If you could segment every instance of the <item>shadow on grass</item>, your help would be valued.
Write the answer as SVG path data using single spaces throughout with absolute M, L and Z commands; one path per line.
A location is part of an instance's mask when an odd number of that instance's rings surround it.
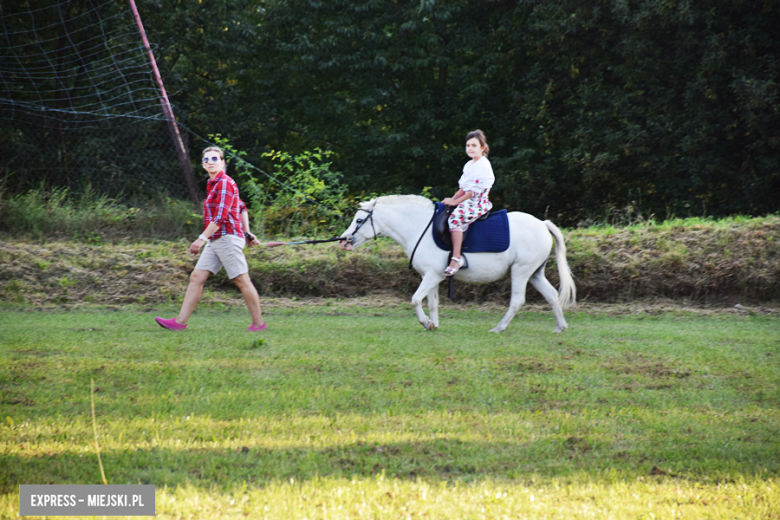
M 229 489 L 246 485 L 260 486 L 294 479 L 299 482 L 319 478 L 368 478 L 381 474 L 395 479 L 456 482 L 469 482 L 490 479 L 498 480 L 565 479 L 589 474 L 594 481 L 655 478 L 675 478 L 712 483 L 734 482 L 744 478 L 776 478 L 780 476 L 780 451 L 764 443 L 739 443 L 738 449 L 728 452 L 717 448 L 725 439 L 717 439 L 695 448 L 667 446 L 633 448 L 620 444 L 600 442 L 595 438 L 550 436 L 537 440 L 510 442 L 465 442 L 459 439 L 442 437 L 423 441 L 389 443 L 357 442 L 326 448 L 297 447 L 269 449 L 259 445 L 224 448 L 159 448 L 104 451 L 101 456 L 110 484 L 150 484 L 173 487 L 188 485 L 199 487 Z M 0 458 L 0 467 L 5 468 L 0 488 L 1 493 L 13 493 L 19 484 L 99 484 L 101 479 L 94 451 L 84 450 L 80 453 L 37 454 L 33 456 L 3 454 Z

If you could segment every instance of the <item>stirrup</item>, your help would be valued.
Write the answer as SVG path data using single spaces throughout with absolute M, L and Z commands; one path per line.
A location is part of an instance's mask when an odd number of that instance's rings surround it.
M 452 276 L 458 272 L 460 268 L 464 266 L 465 262 L 462 256 L 460 257 L 452 257 L 451 260 L 455 260 L 458 265 L 456 268 L 453 268 L 448 265 L 444 272 L 444 276 Z

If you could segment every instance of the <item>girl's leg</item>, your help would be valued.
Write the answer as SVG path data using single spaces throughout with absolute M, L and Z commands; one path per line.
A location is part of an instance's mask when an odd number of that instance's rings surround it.
M 452 246 L 452 259 L 448 267 L 455 269 L 459 269 L 459 264 L 454 258 L 460 258 L 463 240 L 463 230 L 462 226 L 467 222 L 470 215 L 473 211 L 471 200 L 467 200 L 460 203 L 454 210 L 449 219 L 449 223 Z
M 461 250 L 463 241 L 463 231 L 450 230 L 453 247 L 452 250 L 452 255 L 453 259 L 449 265 L 454 269 L 458 268 L 459 264 L 454 258 L 460 258 L 461 254 Z
M 452 213 L 448 220 L 452 245 L 452 259 L 449 265 L 450 268 L 456 270 L 459 268 L 459 264 L 454 258 L 460 258 L 463 240 L 463 232 L 462 228 L 468 211 L 468 201 L 464 201 L 459 204 Z
M 196 269 L 191 273 L 190 282 L 185 295 L 179 315 L 175 319 L 176 323 L 182 325 L 186 325 L 189 319 L 200 299 L 202 294 L 204 284 L 211 273 L 207 270 Z

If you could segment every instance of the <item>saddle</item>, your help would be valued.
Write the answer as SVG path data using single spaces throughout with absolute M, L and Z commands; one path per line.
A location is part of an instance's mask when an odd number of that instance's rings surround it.
M 462 253 L 474 253 L 487 252 L 494 253 L 506 251 L 509 246 L 509 230 L 507 210 L 501 210 L 487 213 L 470 224 L 463 237 Z M 447 220 L 454 207 L 445 206 L 437 202 L 437 212 L 434 218 L 434 228 L 432 232 L 434 241 L 439 248 L 446 251 L 451 251 L 452 247 L 451 238 Z
M 444 206 L 443 210 L 437 214 L 434 223 L 434 229 L 442 243 L 449 249 L 452 250 L 452 243 L 448 223 L 448 219 L 452 212 L 456 206 Z M 475 222 L 480 221 L 486 221 L 491 213 L 488 211 L 477 219 Z M 472 226 L 470 225 L 463 234 L 464 243 Z
M 461 269 L 468 269 L 468 260 L 465 253 L 479 253 L 484 252 L 497 253 L 505 251 L 509 248 L 509 228 L 507 211 L 503 209 L 495 212 L 488 212 L 470 224 L 464 234 L 461 255 L 466 263 Z M 449 263 L 452 253 L 452 246 L 451 237 L 447 220 L 454 208 L 440 203 L 436 203 L 436 212 L 433 218 L 433 227 L 432 234 L 434 241 L 439 248 L 449 252 L 447 263 Z M 450 299 L 454 299 L 454 277 L 448 277 L 448 295 Z

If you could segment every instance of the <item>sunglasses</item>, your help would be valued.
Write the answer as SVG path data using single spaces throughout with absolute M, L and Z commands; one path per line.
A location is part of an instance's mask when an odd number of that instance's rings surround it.
M 220 159 L 220 158 L 216 156 L 211 156 L 213 157 L 204 157 L 203 159 L 203 163 L 208 163 L 210 159 L 212 161 L 210 162 L 217 163 Z

